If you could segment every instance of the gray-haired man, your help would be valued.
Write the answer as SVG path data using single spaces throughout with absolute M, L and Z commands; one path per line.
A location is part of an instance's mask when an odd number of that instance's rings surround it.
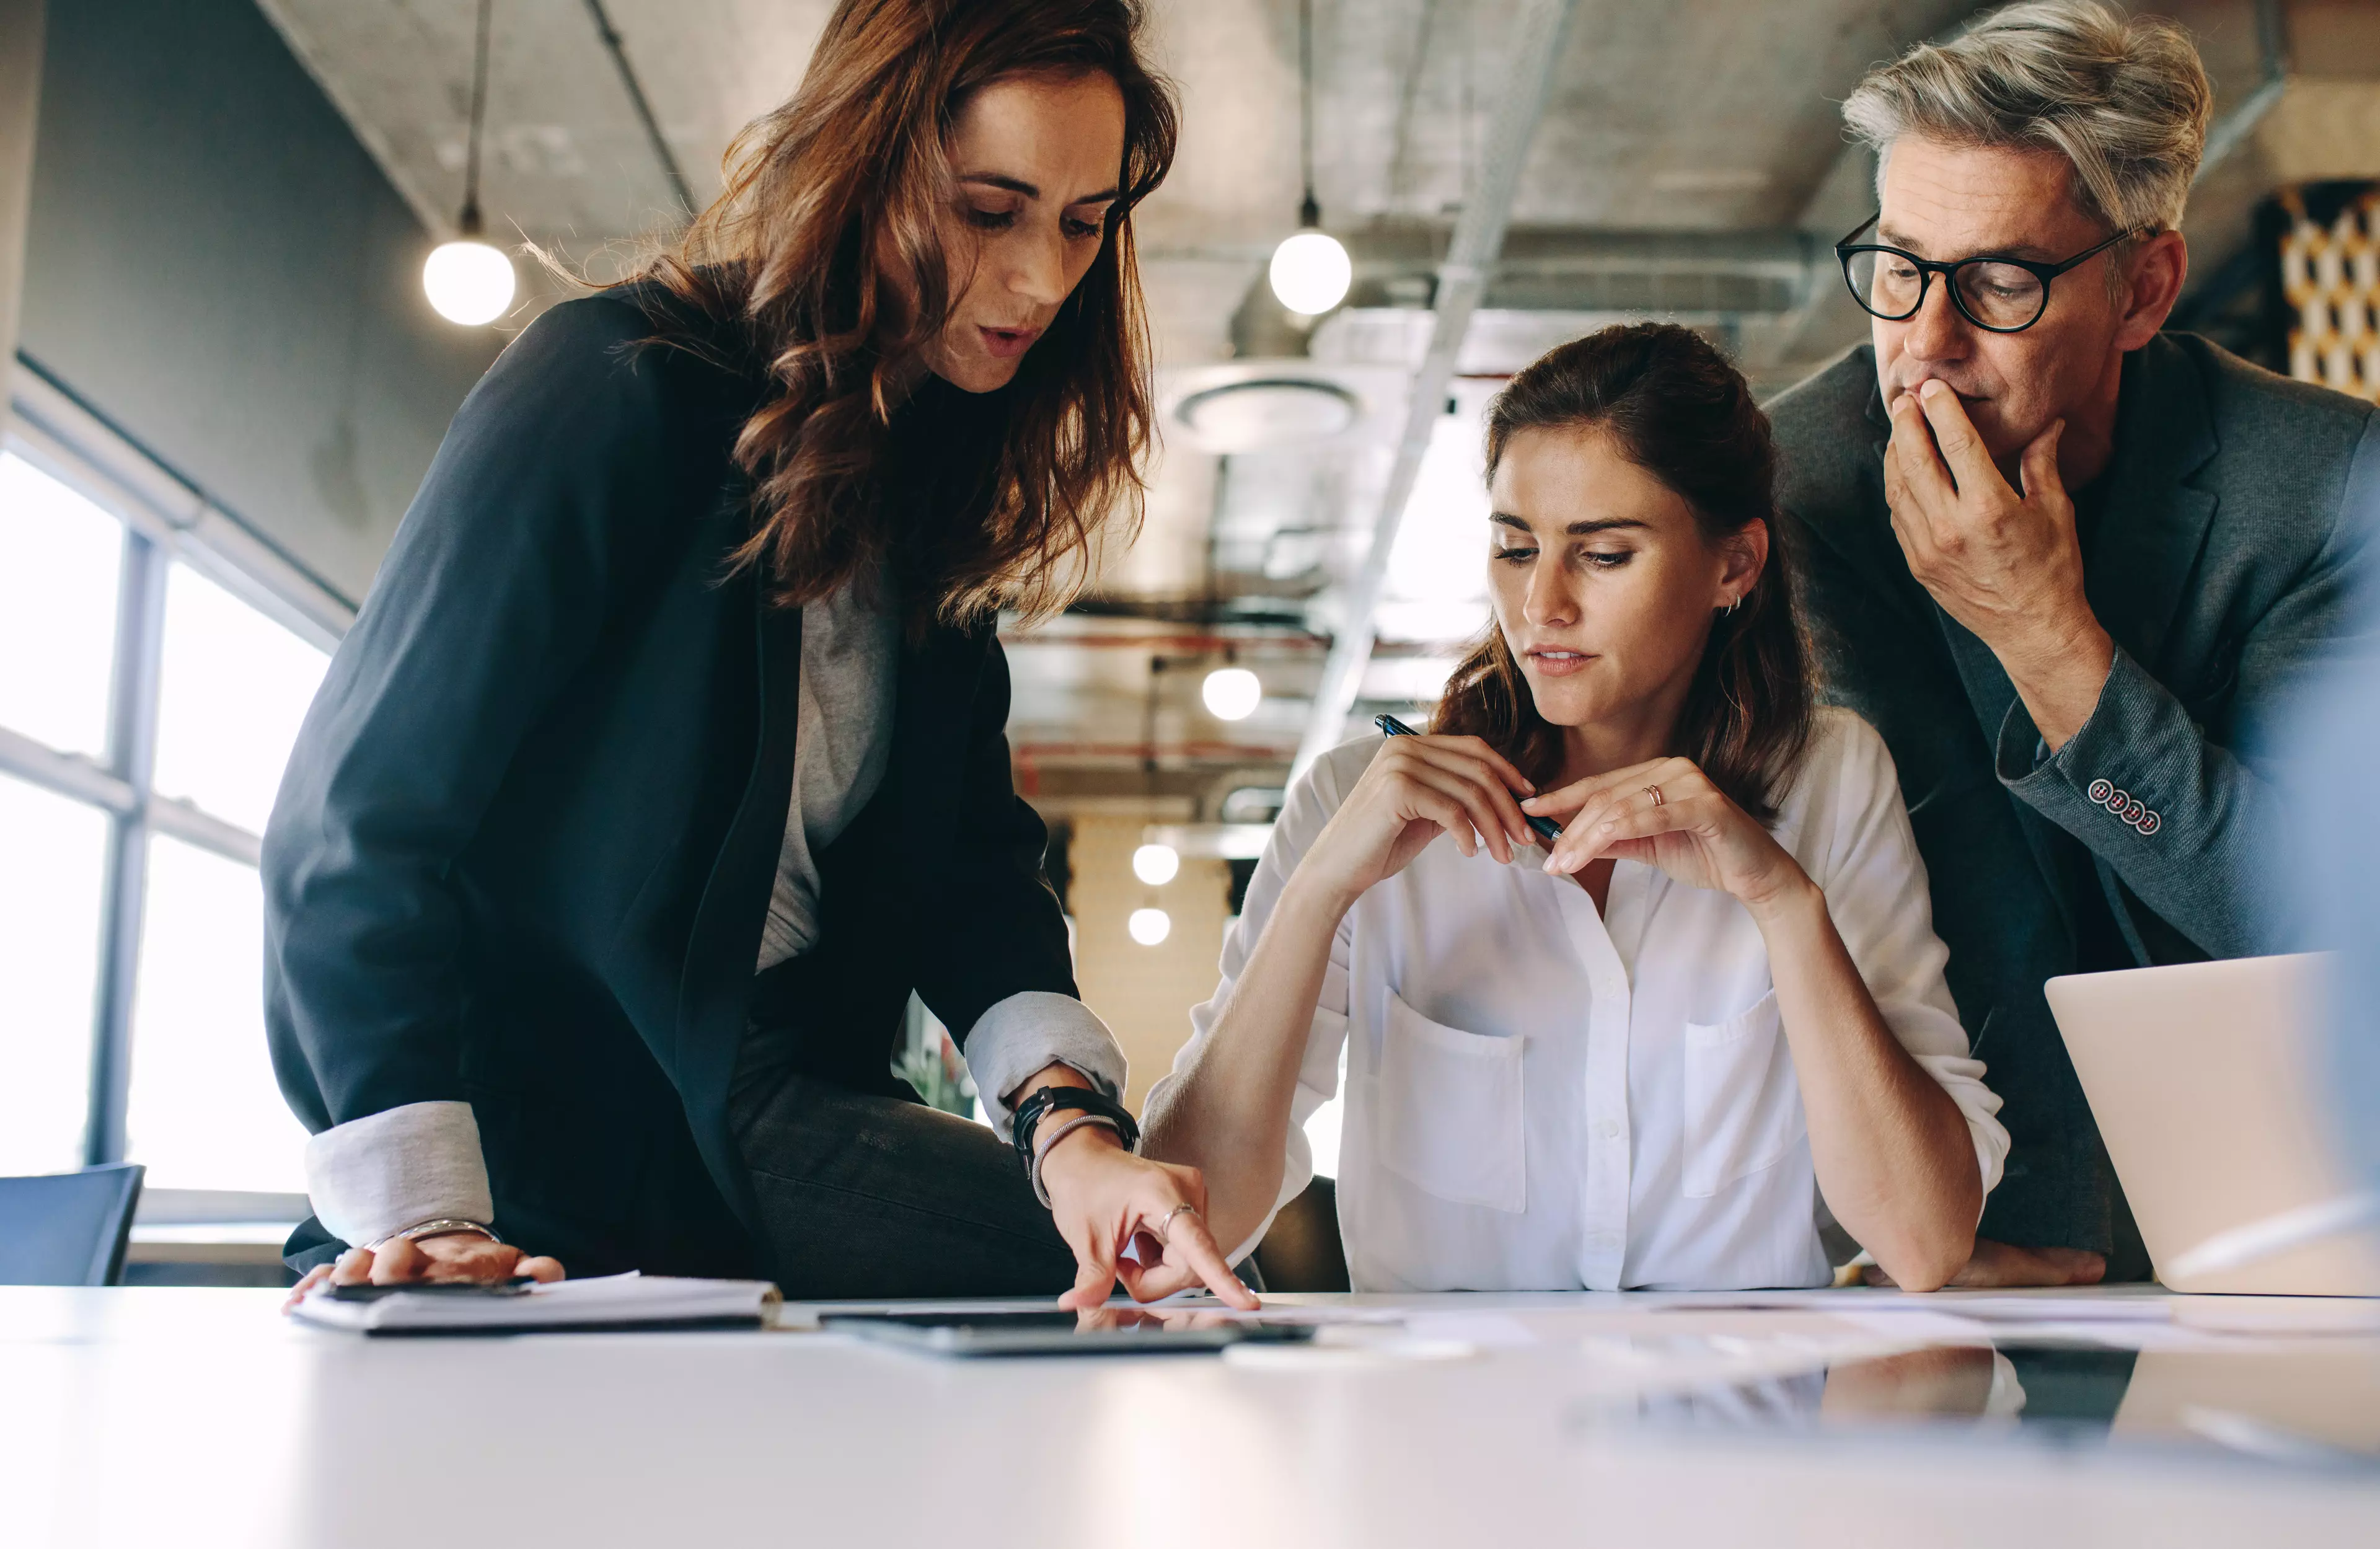
M 1845 276 L 1874 318 L 1872 341 L 1770 406 L 1783 457 L 1782 505 L 1803 541 L 1832 692 L 1876 725 L 1893 751 L 1931 882 L 1952 988 L 2016 1144 L 1962 1284 L 2060 1283 L 2099 1278 L 2125 1214 L 2041 989 L 2056 974 L 2257 953 L 2277 944 L 2266 888 L 2284 821 L 2258 745 L 2292 687 L 2350 630 L 2350 586 L 2366 536 L 2349 486 L 2380 473 L 2373 405 L 2265 373 L 2196 337 L 2160 334 L 2188 268 L 2179 220 L 2204 141 L 2211 94 L 2193 46 L 2170 24 L 2060 0 L 2002 9 L 1952 43 L 1921 47 L 1872 73 L 1844 106 L 1847 122 L 1880 152 L 1879 216 L 1844 243 Z

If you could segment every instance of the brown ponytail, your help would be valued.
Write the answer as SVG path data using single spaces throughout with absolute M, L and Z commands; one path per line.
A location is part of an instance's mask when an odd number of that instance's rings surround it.
M 1491 480 L 1514 435 L 1527 430 L 1597 428 L 1613 434 L 1626 457 L 1687 501 L 1706 541 L 1718 542 L 1757 521 L 1767 525 L 1768 562 L 1739 606 L 1715 619 L 1681 718 L 1673 751 L 1694 761 L 1718 788 L 1762 823 L 1770 823 L 1811 735 L 1814 694 L 1807 650 L 1792 597 L 1791 558 L 1773 506 L 1774 457 L 1769 427 L 1742 377 L 1702 337 L 1675 324 L 1645 323 L 1608 328 L 1552 349 L 1512 378 L 1489 409 L 1486 464 Z M 1480 736 L 1541 785 L 1559 777 L 1560 730 L 1541 718 L 1520 666 L 1494 621 L 1451 677 L 1432 728 L 1443 734 Z

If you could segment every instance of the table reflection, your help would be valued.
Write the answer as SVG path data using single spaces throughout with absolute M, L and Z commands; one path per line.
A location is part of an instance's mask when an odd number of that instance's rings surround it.
M 2380 1465 L 2380 1342 L 2289 1348 L 2287 1342 L 2264 1341 L 2230 1349 L 2126 1349 L 2004 1340 L 1996 1345 L 1949 1345 L 1829 1362 L 1821 1371 L 1639 1397 L 1635 1410 L 1641 1421 L 1720 1428 L 1928 1428 L 1969 1433 L 1999 1428 L 2030 1440 L 2207 1446 L 2281 1463 L 2369 1470 Z

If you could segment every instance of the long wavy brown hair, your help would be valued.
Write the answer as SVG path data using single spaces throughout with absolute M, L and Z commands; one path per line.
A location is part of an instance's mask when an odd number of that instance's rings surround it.
M 755 529 L 733 563 L 765 567 L 777 601 L 798 605 L 853 582 L 895 573 L 910 621 L 978 625 L 1003 605 L 1037 617 L 1061 608 L 1089 578 L 1102 537 L 1137 532 L 1152 422 L 1149 348 L 1133 243 L 1132 211 L 1168 174 L 1178 137 L 1173 91 L 1142 59 L 1143 9 L 1136 0 L 843 0 L 827 24 L 795 97 L 747 128 L 727 153 L 724 192 L 643 272 L 713 326 L 730 325 L 771 391 L 739 432 L 734 457 L 754 481 Z M 1106 73 L 1123 96 L 1126 149 L 1099 256 L 998 399 L 991 433 L 941 440 L 927 456 L 975 457 L 978 468 L 938 471 L 938 489 L 962 491 L 964 511 L 920 531 L 914 505 L 889 497 L 888 451 L 922 348 L 944 324 L 966 278 L 951 274 L 937 221 L 955 195 L 944 146 L 971 95 L 1006 77 Z
M 1771 823 L 1812 732 L 1814 694 L 1809 652 L 1793 598 L 1792 557 L 1774 508 L 1774 454 L 1769 425 L 1742 377 L 1702 336 L 1674 324 L 1613 326 L 1558 347 L 1515 375 L 1489 408 L 1486 464 L 1490 480 L 1515 436 L 1527 430 L 1599 429 L 1612 435 L 1627 457 L 1685 500 L 1706 542 L 1719 543 L 1755 522 L 1766 523 L 1771 539 L 1767 565 L 1737 608 L 1716 616 L 1681 716 L 1671 752 L 1693 759 L 1721 791 L 1762 823 Z M 1493 622 L 1451 675 L 1432 729 L 1447 734 L 1480 736 L 1540 786 L 1559 778 L 1562 755 L 1561 729 L 1544 720 L 1500 626 Z

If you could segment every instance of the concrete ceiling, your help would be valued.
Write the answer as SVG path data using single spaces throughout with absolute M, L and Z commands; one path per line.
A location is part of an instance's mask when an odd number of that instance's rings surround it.
M 1868 209 L 1870 167 L 1843 143 L 1835 105 L 1870 65 L 1971 15 L 1965 0 L 1584 0 L 1518 189 L 1512 235 L 1460 369 L 1467 373 L 1399 543 L 1366 698 L 1400 702 L 1432 697 L 1454 640 L 1485 621 L 1475 565 L 1475 413 L 1500 376 L 1547 346 L 1618 316 L 1661 312 L 1709 329 L 1764 386 L 1781 384 L 1864 334 L 1824 246 Z M 1163 367 L 1177 391 L 1234 359 L 1277 358 L 1390 397 L 1419 356 L 1432 262 L 1471 187 L 1519 0 L 1314 0 L 1316 185 L 1328 226 L 1345 235 L 1359 264 L 1354 305 L 1311 330 L 1293 327 L 1258 285 L 1271 246 L 1294 227 L 1299 197 L 1297 0 L 1152 0 L 1156 55 L 1184 98 L 1184 133 L 1174 174 L 1138 217 L 1143 265 Z M 1159 787 L 1197 798 L 1279 769 L 1295 742 L 1343 578 L 1360 556 L 1394 430 L 1306 448 L 1221 458 L 1175 433 L 1156 474 L 1142 541 L 1105 570 L 1100 608 L 1018 650 L 1015 736 L 1043 795 Z M 483 203 L 492 231 L 516 232 L 603 271 L 676 222 L 675 196 L 585 0 L 495 0 Z M 432 231 L 450 231 L 461 199 L 476 0 L 260 0 Z M 606 0 L 606 11 L 697 202 L 716 193 L 721 158 L 742 126 L 791 93 L 832 0 Z M 2245 242 L 2255 201 L 2286 177 L 2380 173 L 2380 8 L 2364 0 L 2289 0 L 2293 82 L 2246 143 L 2199 191 L 2190 227 L 2202 274 Z M 2252 0 L 2171 0 L 2155 7 L 2192 28 L 2228 110 L 2263 82 Z M 1253 720 L 1225 726 L 1197 707 L 1196 679 L 1228 646 L 1267 681 L 1269 701 Z M 1160 769 L 1144 767 L 1152 726 Z

